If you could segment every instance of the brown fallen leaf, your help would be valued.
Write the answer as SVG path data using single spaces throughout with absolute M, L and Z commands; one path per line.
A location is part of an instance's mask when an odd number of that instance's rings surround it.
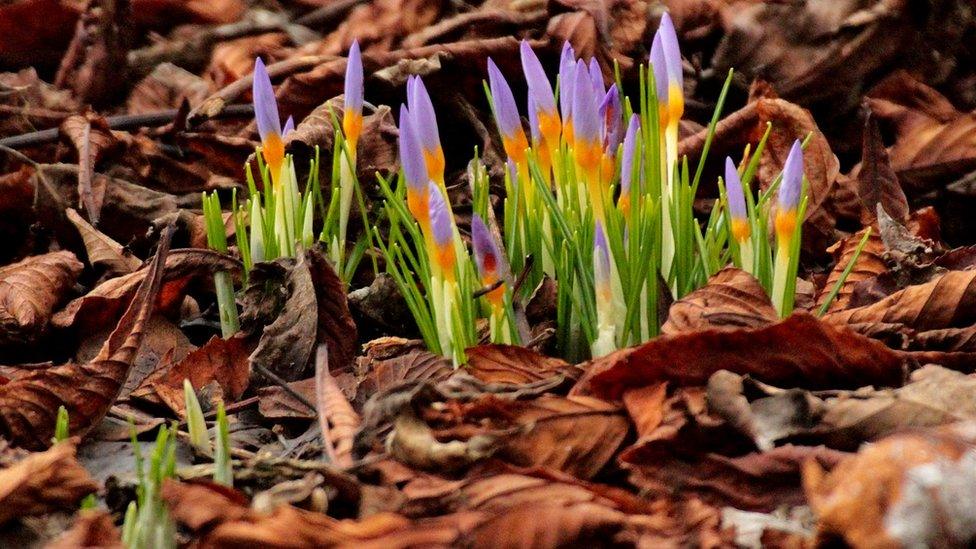
M 97 355 L 91 362 L 80 364 L 70 363 L 37 371 L 0 386 L 0 428 L 5 436 L 17 444 L 29 448 L 44 448 L 50 445 L 56 424 L 58 408 L 63 405 L 69 413 L 70 421 L 69 429 L 72 434 L 82 436 L 105 416 L 118 395 L 141 345 L 147 320 L 151 317 L 160 287 L 172 232 L 170 228 L 163 233 L 155 256 L 125 312 Z
M 766 292 L 752 275 L 734 267 L 727 267 L 712 276 L 704 286 L 690 293 L 672 304 L 668 314 L 668 319 L 661 328 L 661 334 L 673 335 L 707 329 L 757 328 L 775 322 L 778 316 Z
M 96 509 L 98 510 L 84 510 L 79 513 L 72 527 L 45 547 L 48 549 L 121 549 L 125 547 L 121 539 L 121 533 L 114 523 L 112 515 L 106 510 Z
M 516 385 L 545 380 L 557 375 L 562 375 L 570 379 L 577 379 L 581 373 L 579 369 L 560 359 L 547 356 L 520 346 L 493 344 L 486 344 L 468 348 L 465 352 L 468 362 L 462 371 L 486 383 L 507 383 Z
M 819 465 L 809 462 L 804 465 L 803 482 L 810 505 L 818 519 L 818 540 L 840 537 L 853 547 L 967 546 L 976 538 L 976 531 L 971 520 L 976 511 L 973 507 L 972 488 L 976 484 L 973 463 L 976 458 L 974 423 L 968 422 L 926 431 L 898 434 L 866 446 L 857 454 L 843 460 L 828 473 Z
M 71 509 L 85 496 L 98 490 L 98 485 L 75 457 L 77 440 L 73 439 L 58 443 L 46 451 L 32 454 L 0 472 L 0 524 L 5 524 L 15 518 L 48 513 L 53 511 Z
M 873 304 L 828 314 L 824 318 L 825 322 L 838 326 L 842 325 L 880 323 L 897 324 L 920 331 L 969 326 L 976 323 L 976 271 L 948 271 L 927 283 L 907 287 Z
M 361 425 L 361 419 L 344 395 L 330 371 L 328 347 L 321 343 L 317 350 L 315 371 L 316 399 L 316 406 L 318 410 L 318 419 L 323 438 L 326 442 L 325 447 L 332 463 L 344 468 L 353 465 L 352 453 L 355 436 Z
M 357 327 L 350 313 L 345 287 L 332 265 L 326 258 L 321 248 L 316 247 L 306 252 L 306 259 L 314 288 L 317 311 L 316 343 L 328 345 L 330 369 L 334 371 L 344 370 L 352 364 L 359 350 Z
M 117 148 L 118 142 L 112 133 L 105 118 L 97 115 L 87 110 L 84 114 L 70 116 L 63 121 L 59 128 L 59 135 L 73 146 L 78 155 L 78 192 L 80 203 L 93 225 L 98 225 L 105 192 L 104 186 L 93 188 L 93 177 L 97 163 L 105 156 Z
M 29 343 L 35 341 L 44 334 L 55 308 L 71 291 L 84 266 L 70 251 L 60 251 L 32 257 L 0 268 L 0 346 Z
M 844 328 L 823 322 L 806 313 L 795 313 L 786 319 L 775 324 L 753 329 L 719 330 L 710 329 L 691 333 L 659 337 L 641 345 L 615 352 L 585 364 L 587 372 L 574 389 L 574 393 L 588 392 L 603 398 L 618 399 L 624 391 L 663 381 L 673 382 L 677 385 L 704 385 L 711 374 L 722 368 L 741 374 L 748 374 L 764 382 L 776 384 L 791 384 L 811 388 L 855 387 L 869 384 L 896 385 L 903 381 L 904 371 L 901 358 L 882 344 Z
M 869 224 L 877 219 L 877 208 L 879 204 L 894 219 L 903 223 L 908 221 L 910 212 L 907 199 L 892 165 L 883 141 L 879 125 L 869 107 L 866 112 L 862 151 L 862 160 L 857 173 L 857 191 L 863 206 L 861 217 L 862 223 Z
M 141 269 L 129 274 L 110 279 L 97 286 L 87 294 L 73 300 L 52 317 L 52 325 L 60 329 L 97 330 L 114 322 L 148 274 L 153 273 L 151 266 L 147 265 Z M 240 272 L 241 263 L 228 255 L 205 249 L 179 249 L 167 254 L 162 284 L 157 301 L 157 307 L 162 311 L 172 310 L 182 304 L 188 287 L 194 280 L 218 271 Z
M 98 230 L 90 224 L 73 209 L 67 209 L 66 214 L 69 221 L 74 224 L 83 240 L 86 249 L 89 265 L 104 267 L 106 275 L 124 275 L 132 272 L 141 266 L 143 262 L 117 242 Z
M 882 274 L 888 272 L 888 267 L 884 259 L 886 249 L 878 230 L 873 231 L 844 282 L 841 286 L 833 302 L 829 305 L 828 312 L 842 311 L 847 308 L 851 302 L 852 296 L 858 284 L 877 277 Z M 837 242 L 826 250 L 833 256 L 834 264 L 816 300 L 818 310 L 824 304 L 850 263 L 854 258 L 854 254 L 861 240 L 868 229 L 865 228 Z
M 365 345 L 365 356 L 357 358 L 356 371 L 361 381 L 357 392 L 363 399 L 404 381 L 422 380 L 441 381 L 447 379 L 455 372 L 450 360 L 427 351 L 422 341 L 391 337 L 386 337 L 371 341 Z M 364 400 L 357 403 L 361 406 Z
M 214 335 L 208 342 L 175 363 L 164 364 L 148 377 L 129 395 L 133 398 L 137 398 L 158 404 L 165 404 L 181 416 L 185 408 L 183 400 L 183 379 L 189 380 L 193 387 L 198 389 L 216 383 L 221 389 L 223 398 L 230 402 L 236 402 L 247 388 L 250 377 L 248 357 L 252 344 L 242 337 L 236 336 L 225 340 Z
M 60 64 L 54 83 L 58 87 L 71 90 L 85 103 L 103 106 L 111 103 L 124 93 L 128 66 L 126 55 L 134 37 L 129 27 L 131 5 L 127 2 L 119 3 L 90 3 L 86 5 L 77 22 L 72 40 Z M 96 224 L 97 214 L 90 212 L 92 221 Z

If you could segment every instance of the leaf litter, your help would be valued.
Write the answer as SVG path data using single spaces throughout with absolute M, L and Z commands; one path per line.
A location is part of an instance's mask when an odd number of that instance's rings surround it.
M 976 290 L 972 210 L 976 195 L 976 73 L 972 64 L 976 11 L 965 1 L 797 3 L 678 0 L 425 2 L 297 0 L 270 5 L 241 2 L 57 2 L 16 0 L 0 11 L 0 127 L 0 502 L 0 543 L 52 547 L 134 547 L 127 509 L 158 510 L 182 547 L 640 546 L 645 547 L 965 547 L 976 541 L 974 454 L 976 411 Z M 254 57 L 265 59 L 282 114 L 298 123 L 283 141 L 302 182 L 317 158 L 326 207 L 342 158 L 335 158 L 347 52 L 355 39 L 362 49 L 366 95 L 355 173 L 362 189 L 348 222 L 352 234 L 390 237 L 383 184 L 400 171 L 398 106 L 412 101 L 408 76 L 422 74 L 439 117 L 446 167 L 443 183 L 465 240 L 481 205 L 468 159 L 476 147 L 490 184 L 487 202 L 500 213 L 505 193 L 505 145 L 495 134 L 483 89 L 489 57 L 509 76 L 518 73 L 519 40 L 526 39 L 546 68 L 555 67 L 565 40 L 609 83 L 633 90 L 665 10 L 677 24 L 687 105 L 676 149 L 692 164 L 710 147 L 694 206 L 703 228 L 712 203 L 723 201 L 717 159 L 766 146 L 752 164 L 754 189 L 775 188 L 794 139 L 805 140 L 806 205 L 795 313 L 781 319 L 760 278 L 721 259 L 700 283 L 674 300 L 658 296 L 661 335 L 587 361 L 559 356 L 559 282 L 548 276 L 514 298 L 524 344 L 492 342 L 488 324 L 481 326 L 461 368 L 425 345 L 409 299 L 385 271 L 385 257 L 370 239 L 352 273 L 336 262 L 329 242 L 305 247 L 294 257 L 250 263 L 230 200 L 248 195 L 243 165 L 259 176 L 258 129 L 248 102 Z M 225 208 L 220 222 L 230 253 L 212 251 L 199 193 L 215 191 Z M 236 284 L 241 331 L 222 338 L 216 278 Z M 227 453 L 222 461 L 189 450 L 199 410 L 209 446 Z M 736 70 L 712 140 L 706 127 L 727 70 Z M 214 473 L 229 463 L 230 479 Z M 513 78 L 517 98 L 527 89 Z

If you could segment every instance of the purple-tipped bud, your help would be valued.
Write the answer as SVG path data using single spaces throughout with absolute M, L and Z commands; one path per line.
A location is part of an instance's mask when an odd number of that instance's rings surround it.
M 523 40 L 520 45 L 520 53 L 523 70 L 528 88 L 529 96 L 534 102 L 537 108 L 549 113 L 554 113 L 556 109 L 555 98 L 552 87 L 541 63 L 527 41 Z
M 532 142 L 535 145 L 541 142 L 541 132 L 539 123 L 538 108 L 535 98 L 530 92 L 527 103 L 528 116 Z
M 735 164 L 731 158 L 727 157 L 725 164 L 725 184 L 729 207 L 731 216 L 735 219 L 745 219 L 747 216 L 747 208 L 742 183 Z
M 583 142 L 592 143 L 600 142 L 600 130 L 601 126 L 594 89 L 584 62 L 579 60 L 575 71 L 573 111 L 572 116 L 573 121 L 574 137 L 577 146 L 580 146 Z
M 799 204 L 803 180 L 803 169 L 804 171 L 802 143 L 797 139 L 793 144 L 784 165 L 782 179 L 778 193 L 778 201 L 779 207 L 783 210 L 794 210 Z
M 413 126 L 413 119 L 406 106 L 401 105 L 400 112 L 399 145 L 399 152 L 401 164 L 407 184 L 416 192 L 422 192 L 428 183 L 427 171 L 421 146 L 416 132 Z
M 433 181 L 429 181 L 428 185 L 430 225 L 433 238 L 438 247 L 443 249 L 451 245 L 453 234 L 453 225 L 452 216 L 447 206 L 440 188 Z
M 415 129 L 423 149 L 429 151 L 435 151 L 440 149 L 440 143 L 436 115 L 430 97 L 420 76 L 415 76 L 408 80 L 407 89 L 409 109 L 415 124 Z
M 623 148 L 621 162 L 621 195 L 623 196 L 630 193 L 632 182 L 632 178 L 634 171 L 634 164 L 635 158 L 639 159 L 636 154 L 640 130 L 640 116 L 634 112 L 630 119 L 623 143 Z
M 489 81 L 496 122 L 504 138 L 512 139 L 522 127 L 515 99 L 507 81 L 491 58 L 489 56 L 488 66 Z
M 663 16 L 657 33 L 661 38 L 661 45 L 667 69 L 667 77 L 669 84 L 676 85 L 678 89 L 683 89 L 683 76 L 681 56 L 677 37 L 673 23 L 668 13 L 666 11 Z
M 353 41 L 348 53 L 348 58 L 344 86 L 344 109 L 357 114 L 361 114 L 364 100 L 363 73 L 363 67 L 360 49 L 358 41 Z
M 621 141 L 622 129 L 622 107 L 619 93 L 616 84 L 613 84 L 607 92 L 600 105 L 599 109 L 599 113 L 603 123 L 603 145 L 605 153 L 611 156 L 615 156 L 617 147 Z
M 660 31 L 654 35 L 650 53 L 650 61 L 654 75 L 657 98 L 660 103 L 666 103 L 668 96 L 668 75 L 667 62 L 665 58 Z
M 472 243 L 477 267 L 483 282 L 491 283 L 501 278 L 504 271 L 504 258 L 495 240 L 481 217 L 476 214 L 471 219 Z
M 602 71 L 596 58 L 595 57 L 590 59 L 588 67 L 588 72 L 592 83 L 592 87 L 597 97 L 599 97 L 606 93 L 606 89 Z
M 559 73 L 559 99 L 561 116 L 564 122 L 569 120 L 572 114 L 573 96 L 573 87 L 575 80 L 575 73 L 576 65 L 575 52 L 568 41 L 564 43 L 560 58 Z
M 262 142 L 266 142 L 268 137 L 272 135 L 281 136 L 281 124 L 276 99 L 272 85 L 264 63 L 260 58 L 256 58 L 253 75 L 252 94 L 256 122 Z
M 290 133 L 295 130 L 295 123 L 293 117 L 289 116 L 284 125 L 282 132 L 282 136 L 285 137 Z
M 510 158 L 506 160 L 505 166 L 510 179 L 513 184 L 518 183 L 518 167 L 515 161 Z

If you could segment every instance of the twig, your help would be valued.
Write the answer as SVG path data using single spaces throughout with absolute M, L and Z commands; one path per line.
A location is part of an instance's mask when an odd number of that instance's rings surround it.
M 121 115 L 111 116 L 106 119 L 110 129 L 123 131 L 145 127 L 155 127 L 164 125 L 172 122 L 179 111 L 174 109 L 159 112 L 133 115 Z M 0 139 L 0 150 L 16 149 L 44 144 L 56 141 L 60 138 L 59 128 L 51 128 L 24 134 Z M 248 117 L 253 115 L 253 107 L 249 104 L 229 105 L 212 118 L 226 119 L 231 118 Z
M 281 388 L 288 394 L 307 407 L 313 412 L 317 413 L 316 407 L 303 396 L 290 387 L 287 382 L 272 372 L 262 365 L 256 362 L 252 362 L 252 366 L 261 374 L 273 382 Z
M 338 0 L 316 9 L 296 19 L 295 23 L 308 27 L 321 27 L 336 23 L 344 19 L 347 13 L 360 4 L 366 3 L 366 0 Z

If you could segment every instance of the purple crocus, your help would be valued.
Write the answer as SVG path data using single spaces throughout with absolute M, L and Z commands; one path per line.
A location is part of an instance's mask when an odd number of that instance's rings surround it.
M 558 144 L 561 122 L 557 112 L 555 98 L 552 87 L 544 70 L 538 58 L 526 40 L 522 40 L 520 47 L 520 52 L 524 75 L 528 86 L 529 112 L 531 130 L 534 137 L 537 132 L 542 134 L 550 147 L 555 148 Z M 539 141 L 534 138 L 534 142 Z
M 612 296 L 611 277 L 610 252 L 605 232 L 601 222 L 598 219 L 595 223 L 594 240 L 594 280 L 598 301 L 598 308 L 601 303 L 609 304 Z
M 514 96 L 507 81 L 493 60 L 489 56 L 488 65 L 489 83 L 496 122 L 502 137 L 504 148 L 508 157 L 514 160 L 520 166 L 526 160 L 525 151 L 528 144 L 521 122 Z
M 598 111 L 603 123 L 602 130 L 604 151 L 607 156 L 613 158 L 616 154 L 616 150 L 621 140 L 622 126 L 622 107 L 619 93 L 615 82 L 607 92 L 601 103 Z
M 400 111 L 399 146 L 400 161 L 407 185 L 407 201 L 409 209 L 425 231 L 429 223 L 429 214 L 427 192 L 429 179 L 423 153 L 414 124 L 413 118 L 405 105 L 401 105 Z
M 253 75 L 252 92 L 255 117 L 262 145 L 262 153 L 271 170 L 272 178 L 277 179 L 284 157 L 284 144 L 282 140 L 282 129 L 276 99 L 272 85 L 264 63 L 261 59 L 256 58 Z
M 286 121 L 282 131 L 282 137 L 285 137 L 293 131 L 295 130 L 295 124 L 293 116 L 289 116 Z
M 784 165 L 781 185 L 778 194 L 778 202 L 779 208 L 786 210 L 795 210 L 799 204 L 802 187 L 804 166 L 802 145 L 799 140 L 795 140 L 791 148 Z
M 579 60 L 575 73 L 573 111 L 572 115 L 573 127 L 574 154 L 577 162 L 591 181 L 597 180 L 602 154 L 601 123 L 595 98 L 595 93 L 584 62 Z
M 353 41 L 349 51 L 344 86 L 344 106 L 343 129 L 345 137 L 350 142 L 350 149 L 354 150 L 360 136 L 363 122 L 362 113 L 364 100 L 363 69 L 361 55 L 358 41 Z
M 682 61 L 676 33 L 673 23 L 669 15 L 665 13 L 662 17 L 660 25 L 653 39 L 650 56 L 650 60 L 653 67 L 659 104 L 665 107 L 661 121 L 662 125 L 675 124 L 679 121 L 684 109 Z
M 477 268 L 481 278 L 481 284 L 486 287 L 494 284 L 506 276 L 507 268 L 504 257 L 501 253 L 498 245 L 481 217 L 476 214 L 471 218 L 472 244 Z M 504 286 L 499 287 L 485 294 L 492 306 L 502 306 L 504 294 Z
M 747 240 L 751 234 L 751 227 L 749 221 L 743 186 L 736 166 L 732 159 L 727 156 L 725 164 L 725 185 L 728 204 L 731 220 L 731 231 L 734 238 L 741 243 Z
M 440 266 L 442 275 L 449 280 L 454 280 L 454 266 L 455 256 L 453 240 L 454 234 L 454 226 L 453 217 L 445 201 L 442 191 L 434 181 L 428 181 L 428 204 L 430 220 L 430 230 L 433 247 L 429 252 L 436 258 L 436 263 Z
M 594 57 L 589 60 L 588 71 L 592 84 L 593 90 L 597 97 L 605 94 L 606 90 L 603 74 L 598 62 L 596 58 Z
M 621 177 L 620 181 L 621 187 L 620 202 L 622 206 L 625 201 L 629 207 L 635 158 L 639 161 L 639 157 L 636 155 L 638 142 L 640 135 L 640 116 L 635 113 L 631 115 L 623 142 L 623 147 L 621 161 Z
M 563 137 L 568 141 L 572 139 L 572 124 L 573 86 L 575 82 L 575 70 L 577 65 L 575 57 L 575 53 L 570 43 L 566 41 L 563 46 L 560 58 L 559 73 L 559 104 L 563 127 Z
M 443 186 L 445 159 L 439 138 L 438 126 L 432 102 L 421 77 L 417 76 L 408 77 L 407 90 L 409 111 L 413 119 L 413 125 L 421 145 L 429 177 Z

